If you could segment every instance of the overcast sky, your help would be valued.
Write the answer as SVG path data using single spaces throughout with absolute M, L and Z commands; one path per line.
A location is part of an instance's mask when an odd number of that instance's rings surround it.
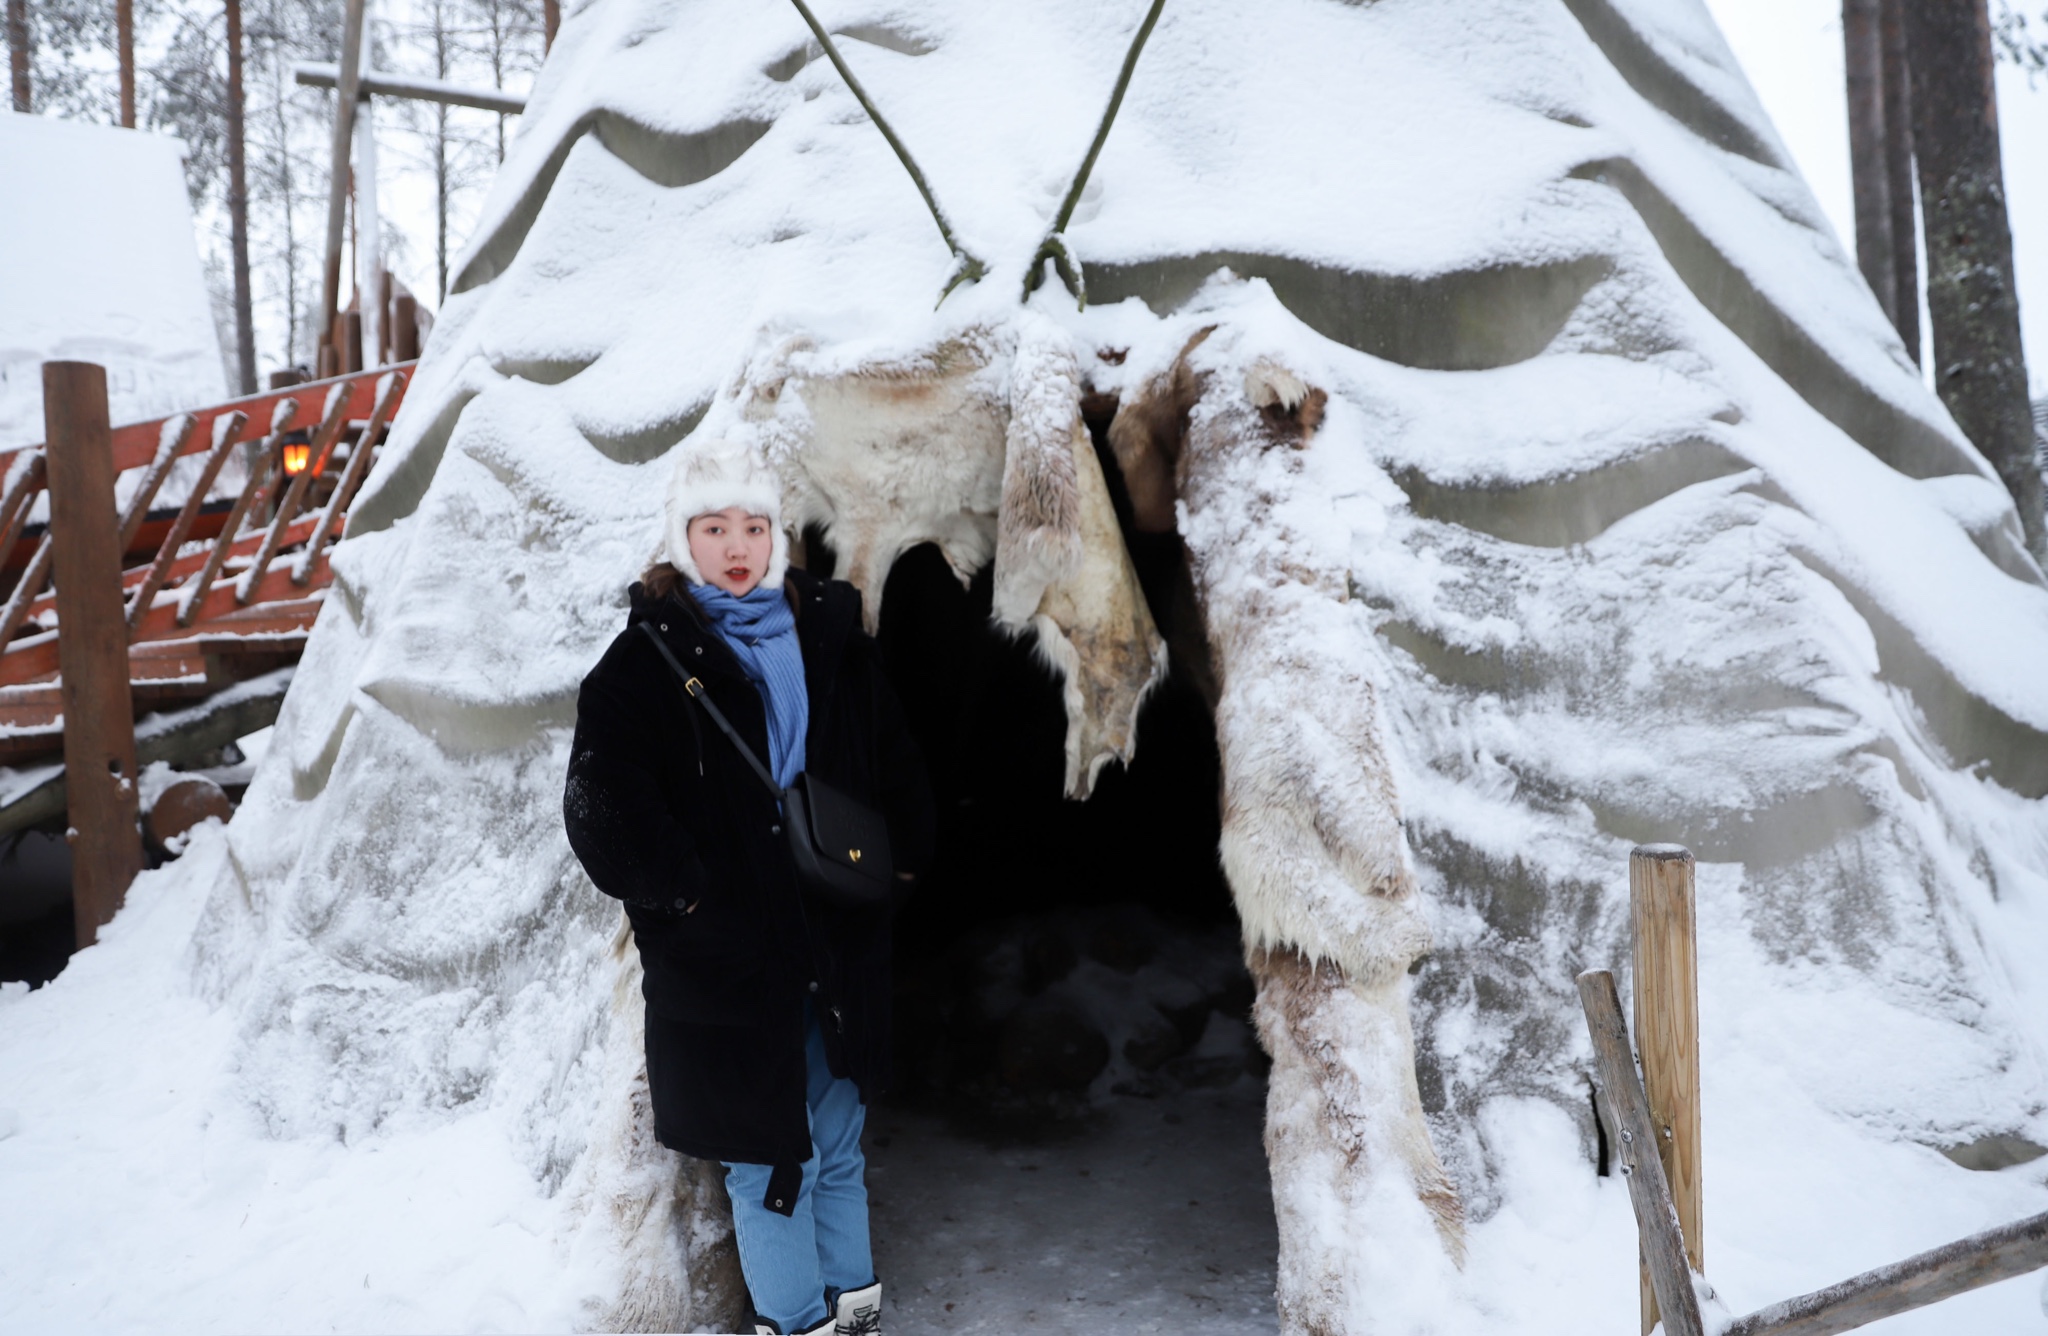
M 1849 254 L 1855 253 L 1839 0 L 1706 0 Z M 2034 397 L 2048 396 L 2048 79 L 2031 90 L 2024 75 L 2003 64 L 1999 70 L 1999 106 L 2005 178 L 2014 240 L 2022 324 Z

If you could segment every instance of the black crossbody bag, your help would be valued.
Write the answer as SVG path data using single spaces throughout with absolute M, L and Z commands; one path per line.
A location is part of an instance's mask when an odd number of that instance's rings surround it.
M 636 623 L 657 648 L 677 678 L 687 700 L 699 704 L 783 807 L 782 830 L 801 883 L 824 903 L 846 909 L 878 909 L 891 902 L 893 867 L 887 824 L 881 814 L 805 771 L 786 789 L 778 785 L 757 756 L 738 735 L 699 679 L 691 676 L 648 622 Z

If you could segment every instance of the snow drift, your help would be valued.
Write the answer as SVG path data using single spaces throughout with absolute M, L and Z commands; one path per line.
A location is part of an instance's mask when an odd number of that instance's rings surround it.
M 748 439 L 783 471 L 792 513 L 823 526 L 878 617 L 889 563 L 930 541 L 962 572 L 994 562 L 999 617 L 1035 637 L 1068 702 L 1070 791 L 1130 747 L 1133 711 L 1164 659 L 1113 527 L 1101 459 L 1076 430 L 1081 392 L 1120 395 L 1114 455 L 1137 510 L 1185 539 L 1225 764 L 1224 858 L 1260 980 L 1284 1328 L 1333 1332 L 1618 1330 L 1635 1318 L 1631 1228 L 1620 1186 L 1601 1180 L 1573 974 L 1626 957 L 1626 851 L 1638 840 L 1684 841 L 1701 859 L 1708 1270 L 1733 1308 L 1748 1308 L 2043 1206 L 2043 1162 L 2012 1163 L 2048 1135 L 2048 687 L 2048 593 L 1995 478 L 1920 383 L 1700 7 L 1691 0 L 1284 0 L 1257 9 L 1175 0 L 1158 28 L 1067 238 L 1087 274 L 1086 311 L 1050 283 L 1020 310 L 1021 278 L 1106 98 L 1138 8 L 1063 1 L 965 10 L 924 0 L 853 0 L 823 14 L 991 275 L 931 308 L 951 264 L 909 182 L 791 10 L 738 0 L 591 0 L 568 17 L 373 484 L 335 556 L 336 584 L 243 811 L 171 869 L 145 877 L 105 942 L 41 995 L 6 1000 L 0 1050 L 20 1131 L 0 1147 L 9 1176 L 81 1154 L 134 1175 L 152 1210 L 190 1213 L 181 1244 L 213 1262 L 249 1255 L 236 1212 L 270 1220 L 290 1279 L 235 1300 L 175 1283 L 150 1231 L 84 1205 L 8 1232 L 0 1312 L 19 1320 L 395 1326 L 680 1326 L 721 1320 L 733 1283 L 715 1186 L 647 1143 L 632 949 L 570 855 L 556 815 L 577 681 L 623 618 L 623 589 L 653 548 L 665 473 L 694 430 Z M 1952 1303 L 1918 1330 L 2011 1329 L 2034 1300 L 2009 1285 Z M 119 1293 L 83 1299 L 65 1242 L 125 1269 Z M 180 1054 L 178 1096 L 97 1115 L 111 1087 L 159 1090 L 164 1051 Z M 334 1206 L 324 1224 L 281 1209 L 294 1191 Z

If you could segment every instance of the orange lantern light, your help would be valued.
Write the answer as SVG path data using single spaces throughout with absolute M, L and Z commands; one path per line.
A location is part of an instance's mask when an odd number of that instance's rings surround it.
M 310 461 L 310 443 L 285 443 L 282 447 L 282 460 L 285 474 L 295 477 L 305 471 Z

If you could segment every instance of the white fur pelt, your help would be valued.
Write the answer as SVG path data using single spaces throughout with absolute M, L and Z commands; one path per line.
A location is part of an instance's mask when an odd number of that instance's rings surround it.
M 586 1313 L 588 1329 L 609 1332 L 736 1331 L 748 1311 L 729 1206 L 719 1165 L 670 1152 L 656 1142 L 644 1055 L 644 1012 L 639 954 L 623 915 L 612 953 L 618 967 L 605 1046 L 605 1089 L 623 1093 L 594 1137 L 567 1189 L 585 1216 L 584 1234 L 598 1236 L 578 1245 L 614 1262 L 618 1276 L 605 1290 L 607 1301 Z
M 1332 960 L 1313 965 L 1297 951 L 1253 950 L 1248 959 L 1257 987 L 1255 1021 L 1262 1042 L 1275 1061 L 1268 1080 L 1265 1140 L 1280 1243 L 1276 1290 L 1283 1332 L 1331 1336 L 1399 1328 L 1387 1315 L 1382 1283 L 1390 1268 L 1444 1272 L 1450 1267 L 1386 1245 L 1403 1233 L 1434 1226 L 1450 1265 L 1461 1265 L 1465 1254 L 1461 1201 L 1442 1168 L 1422 1121 L 1403 977 L 1368 986 L 1352 979 Z
M 904 356 L 842 360 L 825 355 L 803 336 L 791 337 L 746 364 L 729 388 L 725 399 L 762 442 L 766 457 L 784 479 L 784 522 L 794 528 L 821 527 L 840 558 L 836 573 L 862 590 L 867 628 L 878 628 L 885 580 L 897 557 L 919 543 L 935 543 L 963 584 L 993 558 L 1006 442 L 1011 336 L 972 326 L 923 351 Z M 712 431 L 720 404 L 698 430 Z
M 1025 315 L 995 330 L 972 326 L 917 354 L 869 359 L 831 360 L 803 338 L 787 338 L 748 363 L 696 434 L 711 435 L 730 419 L 753 436 L 783 478 L 785 522 L 820 525 L 840 556 L 839 574 L 861 589 L 869 630 L 878 627 L 885 581 L 896 558 L 918 543 L 936 543 L 963 584 L 993 559 L 995 620 L 1015 632 L 1034 634 L 1041 658 L 1059 681 L 1067 716 L 1065 783 L 1069 796 L 1086 797 L 1103 765 L 1132 757 L 1139 707 L 1166 670 L 1166 654 L 1118 529 L 1114 506 L 1080 411 L 1081 375 L 1070 335 L 1049 320 Z
M 1326 398 L 1275 359 L 1248 354 L 1228 328 L 1184 351 L 1200 390 L 1174 470 L 1182 530 L 1219 684 L 1216 723 L 1224 776 L 1221 851 L 1259 988 L 1259 1032 L 1275 1061 L 1269 1092 L 1268 1143 L 1280 1220 L 1282 1316 L 1288 1332 L 1346 1333 L 1365 1330 L 1351 1252 L 1379 1232 L 1357 1214 L 1394 1176 L 1426 1207 L 1452 1259 L 1463 1255 L 1462 1212 L 1430 1142 L 1417 1091 L 1404 976 L 1432 939 L 1418 906 L 1374 689 L 1363 668 L 1378 652 L 1370 626 L 1350 607 L 1346 560 L 1316 532 L 1329 504 L 1303 476 Z M 1146 398 L 1190 383 L 1185 364 L 1127 396 L 1123 413 L 1157 414 Z

